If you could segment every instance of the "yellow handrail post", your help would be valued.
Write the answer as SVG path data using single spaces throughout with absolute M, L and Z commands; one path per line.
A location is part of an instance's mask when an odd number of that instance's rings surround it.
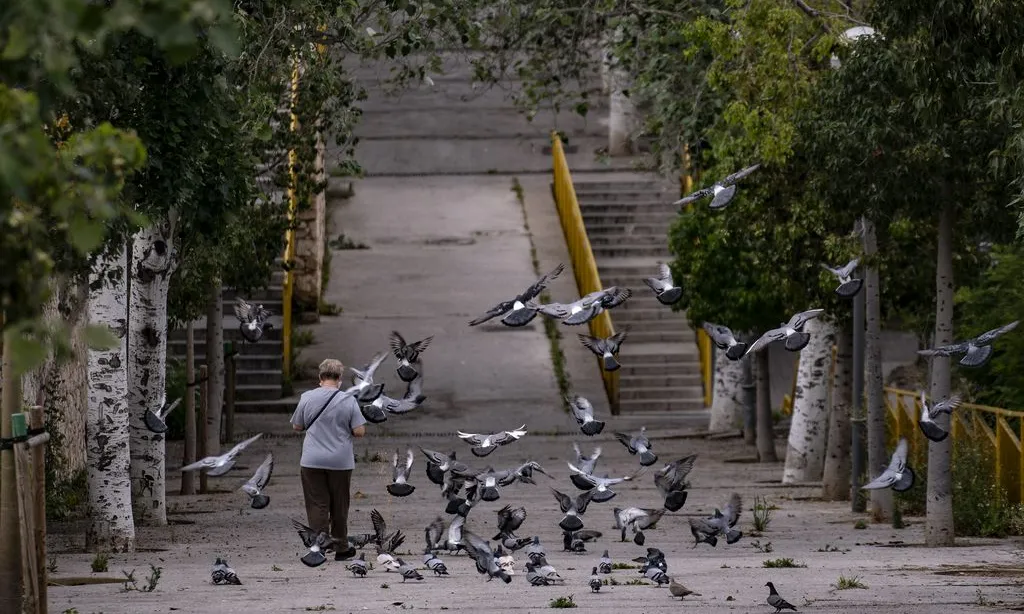
M 288 152 L 289 175 L 288 200 L 288 225 L 286 233 L 286 245 L 284 261 L 285 277 L 282 302 L 282 317 L 283 323 L 282 338 L 283 351 L 282 380 L 291 383 L 291 371 L 293 312 L 293 294 L 294 280 L 293 263 L 295 255 L 295 226 L 297 207 L 296 173 L 297 153 L 291 148 Z M 298 129 L 298 118 L 294 111 L 298 98 L 300 69 L 299 58 L 296 53 L 293 57 L 293 67 L 290 84 L 290 130 L 294 132 Z

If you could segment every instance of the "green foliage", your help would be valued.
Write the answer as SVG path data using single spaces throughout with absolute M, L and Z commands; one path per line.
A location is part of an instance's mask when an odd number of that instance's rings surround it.
M 791 558 L 780 558 L 772 560 L 767 560 L 763 561 L 763 568 L 804 568 L 808 566 L 805 564 L 796 562 Z
M 94 573 L 103 573 L 108 571 L 109 556 L 103 552 L 97 552 L 94 557 L 91 563 L 91 568 Z
M 56 430 L 52 429 L 47 431 L 51 434 L 51 443 L 47 445 L 46 482 L 46 513 L 48 521 L 61 522 L 70 520 L 81 516 L 88 497 L 87 474 L 84 469 L 74 473 L 70 479 L 58 479 L 54 470 L 56 464 L 51 458 L 50 449 L 54 440 L 53 436 Z
M 862 582 L 858 576 L 848 577 L 841 575 L 838 579 L 834 586 L 836 590 L 862 589 L 866 589 L 869 587 Z
M 183 400 L 176 409 L 167 416 L 166 421 L 168 428 L 164 438 L 170 441 L 183 439 L 185 432 L 185 396 L 191 391 L 194 395 L 198 389 L 188 387 L 185 360 L 168 357 L 166 364 L 166 381 L 165 385 L 166 397 L 170 403 L 179 398 Z
M 552 600 L 549 604 L 549 608 L 574 608 L 578 607 L 574 600 L 573 594 L 568 596 L 561 596 Z

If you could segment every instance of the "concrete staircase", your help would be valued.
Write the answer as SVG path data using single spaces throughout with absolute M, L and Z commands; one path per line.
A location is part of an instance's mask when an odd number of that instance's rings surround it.
M 265 331 L 263 338 L 256 344 L 243 341 L 239 329 L 239 323 L 234 314 L 234 303 L 238 293 L 225 287 L 222 291 L 222 302 L 225 342 L 233 341 L 238 352 L 236 356 L 236 396 L 235 409 L 237 413 L 254 412 L 291 412 L 294 408 L 294 401 L 283 402 L 282 368 L 283 364 L 282 305 L 284 272 L 274 272 L 268 288 L 242 297 L 247 301 L 260 304 L 273 313 L 270 320 L 274 328 Z M 206 362 L 206 321 L 204 317 L 194 323 L 195 361 L 197 368 Z M 184 359 L 186 352 L 186 332 L 183 328 L 171 332 L 168 339 L 168 357 Z
M 657 273 L 659 262 L 669 262 L 672 257 L 668 248 L 668 231 L 678 212 L 670 203 L 678 198 L 672 186 L 652 181 L 589 181 L 575 183 L 576 194 L 603 286 L 627 287 L 633 290 L 633 298 L 609 312 L 616 331 L 629 327 L 630 333 L 620 353 L 620 408 L 622 412 L 704 410 L 698 347 L 694 331 L 689 326 L 685 315 L 659 303 L 643 280 Z

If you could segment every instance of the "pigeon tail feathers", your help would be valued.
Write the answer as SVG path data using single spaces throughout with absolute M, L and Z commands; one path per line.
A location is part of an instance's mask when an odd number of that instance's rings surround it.
M 418 375 L 418 371 L 411 366 L 407 365 L 402 365 L 397 368 L 397 373 L 399 377 L 402 381 L 407 383 L 415 380 Z
M 603 430 L 605 423 L 604 421 L 599 421 L 595 420 L 593 421 L 585 422 L 581 427 L 581 431 L 588 436 L 594 436 L 600 434 Z M 578 486 L 582 480 L 581 478 L 578 483 L 576 479 L 572 481 Z M 589 483 L 587 488 L 579 487 L 589 491 Z M 578 476 L 574 474 L 572 477 L 577 478 Z
M 731 360 L 735 361 L 741 359 L 746 351 L 747 347 L 747 344 L 743 342 L 740 342 L 726 350 L 726 357 Z
M 621 366 L 619 362 L 616 359 L 614 355 L 603 356 L 603 364 L 605 371 L 612 372 L 618 370 Z
M 912 469 L 908 466 L 905 466 L 901 478 L 892 485 L 892 489 L 897 492 L 904 492 L 913 487 L 915 480 L 915 475 Z
M 168 429 L 168 425 L 153 412 L 147 409 L 144 415 L 144 421 L 145 425 L 151 432 L 159 434 L 165 433 Z
M 945 430 L 934 422 L 923 421 L 919 421 L 918 424 L 923 434 L 931 441 L 936 442 L 940 442 L 948 438 L 949 432 Z
M 652 465 L 657 462 L 658 458 L 656 454 L 648 450 L 640 453 L 640 464 L 645 467 Z
M 985 346 L 973 347 L 967 352 L 959 362 L 960 365 L 967 367 L 978 367 L 982 366 L 988 362 L 993 352 L 993 348 L 986 344 Z
M 577 516 L 565 516 L 559 523 L 559 527 L 566 531 L 577 531 L 583 528 L 583 521 Z
M 666 497 L 664 507 L 671 512 L 675 512 L 682 508 L 686 501 L 688 494 L 686 490 L 679 490 L 669 493 Z
M 405 483 L 391 483 L 386 488 L 389 494 L 396 497 L 404 497 L 412 494 L 415 490 L 415 486 Z
M 480 447 L 475 447 L 471 448 L 471 453 L 475 456 L 482 458 L 487 456 L 491 454 L 496 448 L 496 446 L 491 446 L 486 448 Z
M 502 324 L 511 327 L 521 327 L 530 323 L 536 316 L 538 311 L 529 307 L 523 307 L 523 308 L 509 312 L 505 317 L 500 320 Z
M 726 532 L 726 538 L 727 544 L 733 544 L 737 542 L 743 535 L 741 531 L 735 529 L 731 529 Z
M 262 494 L 258 494 L 253 496 L 251 502 L 251 507 L 254 509 L 263 509 L 268 506 L 270 501 L 270 497 L 266 495 Z
M 682 297 L 682 288 L 678 287 L 674 287 L 656 295 L 657 300 L 664 305 L 672 305 L 678 302 Z
M 840 297 L 846 299 L 855 297 L 859 292 L 863 285 L 863 279 L 851 279 L 851 280 L 841 284 L 835 289 L 835 294 Z
M 792 352 L 796 352 L 802 350 L 809 343 L 810 337 L 810 333 L 798 332 L 788 337 L 787 337 L 784 343 L 785 349 Z

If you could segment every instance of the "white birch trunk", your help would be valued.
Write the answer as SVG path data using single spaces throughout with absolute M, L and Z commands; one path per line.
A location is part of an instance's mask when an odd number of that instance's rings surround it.
M 154 526 L 166 526 L 165 459 L 166 455 L 164 435 L 153 433 L 146 428 L 143 419 L 145 409 L 158 410 L 165 396 L 167 335 L 167 301 L 170 278 L 174 270 L 173 223 L 166 223 L 138 231 L 133 238 L 128 339 L 129 369 L 128 402 L 131 426 L 131 470 L 133 507 L 139 524 Z
M 96 262 L 90 276 L 89 319 L 92 324 L 109 326 L 119 340 L 118 345 L 110 350 L 88 350 L 88 407 L 86 423 L 87 443 L 88 516 L 89 523 L 86 533 L 86 547 L 88 551 L 132 552 L 136 546 L 130 481 L 129 418 L 127 399 L 127 363 L 126 349 L 128 296 L 127 291 L 128 261 L 126 247 L 118 253 Z
M 809 343 L 800 353 L 792 417 L 782 483 L 788 484 L 821 480 L 824 465 L 828 420 L 828 406 L 829 376 L 831 364 L 832 348 L 836 340 L 836 330 L 832 323 L 817 317 L 807 322 L 803 330 L 810 335 Z
M 926 545 L 933 547 L 950 546 L 954 545 L 953 493 L 951 476 L 952 436 L 941 442 L 929 442 L 928 450 L 926 522 Z M 953 329 L 954 287 L 952 253 L 952 241 L 954 209 L 952 204 L 947 203 L 941 211 L 937 239 L 936 288 L 936 312 L 935 335 L 932 347 L 952 344 L 954 340 Z M 934 402 L 947 398 L 951 390 L 949 357 L 935 356 L 931 362 L 930 396 Z M 950 415 L 944 414 L 936 419 L 940 426 L 948 430 Z
M 714 433 L 738 429 L 742 427 L 744 407 L 744 394 L 742 386 L 744 378 L 743 362 L 730 360 L 724 351 L 715 349 L 715 353 L 713 398 L 710 414 L 709 431 Z
M 206 323 L 205 335 L 206 345 L 205 356 L 208 369 L 207 390 L 207 414 L 205 424 L 200 425 L 206 444 L 207 454 L 219 454 L 221 449 L 222 415 L 225 393 L 224 321 L 223 315 L 222 288 L 220 279 L 214 279 L 211 284 Z
M 890 460 L 890 453 L 886 444 L 887 430 L 884 399 L 881 345 L 880 283 L 878 269 L 869 266 L 865 271 L 865 281 L 863 290 L 865 294 L 865 378 L 864 382 L 867 412 L 866 426 L 868 450 L 867 479 L 872 480 L 885 470 Z M 893 494 L 891 489 L 874 489 L 870 493 L 872 515 L 876 522 L 891 519 L 893 510 Z M 863 250 L 865 258 L 872 258 L 877 252 L 877 241 L 873 221 L 864 218 Z
M 850 406 L 852 395 L 853 363 L 852 356 L 852 330 L 848 325 L 837 332 L 837 353 L 830 397 L 829 430 L 827 441 L 826 456 L 822 479 L 823 485 L 823 498 L 832 501 L 845 501 L 851 498 L 851 456 L 852 440 Z

